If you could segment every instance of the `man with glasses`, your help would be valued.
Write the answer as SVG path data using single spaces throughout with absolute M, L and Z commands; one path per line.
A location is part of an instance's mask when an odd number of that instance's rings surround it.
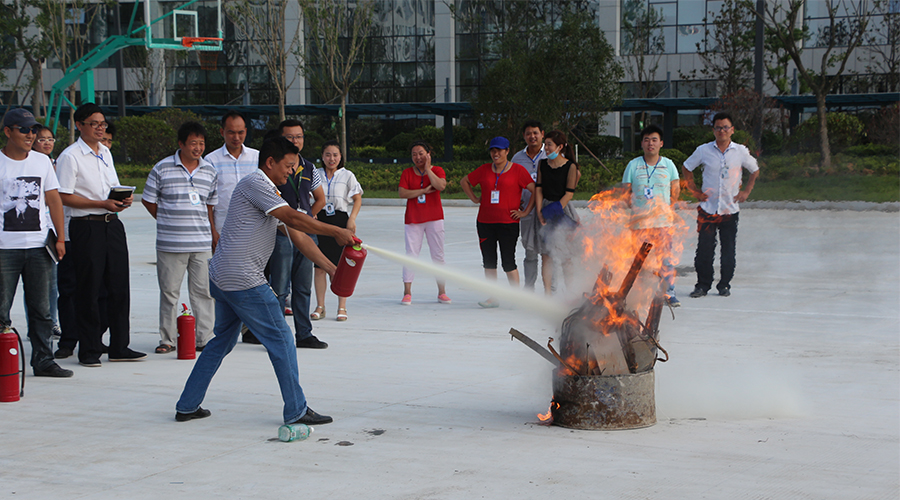
M 71 377 L 74 372 L 62 368 L 54 362 L 50 344 L 53 324 L 50 314 L 50 291 L 51 273 L 54 263 L 45 247 L 51 226 L 58 236 L 53 246 L 60 258 L 65 258 L 63 208 L 58 191 L 59 184 L 48 156 L 30 151 L 41 127 L 29 111 L 17 109 L 6 113 L 3 119 L 3 130 L 8 142 L 0 151 L 0 205 L 4 214 L 0 236 L 0 330 L 11 326 L 9 311 L 21 276 L 27 307 L 27 320 L 28 336 L 32 345 L 31 365 L 35 376 L 60 377 Z M 49 208 L 50 218 L 41 216 Z
M 714 261 L 717 231 L 721 244 L 721 275 L 717 288 L 720 296 L 727 297 L 731 294 L 731 281 L 734 275 L 736 238 L 739 214 L 739 203 L 747 200 L 759 175 L 759 168 L 756 160 L 745 146 L 731 142 L 731 138 L 734 132 L 733 121 L 729 113 L 719 112 L 712 118 L 715 141 L 699 146 L 683 165 L 683 177 L 686 181 L 687 189 L 700 201 L 697 220 L 699 237 L 695 257 L 695 267 L 697 274 L 697 282 L 689 297 L 695 298 L 706 296 L 712 285 L 714 277 Z M 694 182 L 693 171 L 702 165 L 702 191 L 697 188 Z M 742 168 L 750 172 L 748 181 L 741 190 Z
M 120 201 L 109 199 L 110 189 L 118 185 L 119 181 L 109 149 L 100 142 L 107 127 L 107 123 L 100 107 L 93 103 L 85 103 L 75 111 L 74 120 L 80 135 L 79 139 L 60 154 L 57 165 L 62 200 L 70 219 L 69 226 L 72 258 L 76 273 L 76 325 L 79 337 L 78 361 L 82 366 L 99 367 L 102 350 L 101 338 L 103 333 L 101 314 L 98 304 L 102 286 L 107 289 L 107 317 L 110 334 L 109 361 L 135 361 L 145 359 L 147 355 L 130 349 L 130 290 L 128 252 L 126 234 L 118 213 L 130 207 L 133 201 L 133 195 Z
M 291 306 L 294 320 L 296 347 L 301 348 L 325 349 L 329 345 L 312 335 L 312 325 L 309 315 L 309 311 L 313 272 L 313 262 L 299 251 L 291 242 L 287 235 L 279 231 L 277 234 L 275 247 L 269 262 L 271 284 L 278 298 L 280 306 L 284 311 L 289 290 L 291 294 Z M 289 177 L 286 183 L 277 187 L 282 197 L 292 209 L 313 218 L 325 205 L 325 193 L 314 165 L 299 155 L 299 164 Z M 304 144 L 304 129 L 301 121 L 289 119 L 280 123 L 276 134 L 287 139 L 302 152 Z M 315 234 L 308 234 L 314 241 L 318 241 Z

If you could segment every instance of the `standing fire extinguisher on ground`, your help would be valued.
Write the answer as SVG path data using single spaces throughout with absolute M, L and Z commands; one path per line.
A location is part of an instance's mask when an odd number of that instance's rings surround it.
M 25 362 L 23 354 L 23 345 L 21 337 L 15 329 L 10 327 L 5 327 L 0 334 L 0 402 L 15 402 L 24 396 L 25 368 Z M 21 373 L 21 383 L 18 381 Z
M 195 343 L 196 333 L 196 324 L 195 319 L 190 313 L 186 305 L 183 302 L 183 313 L 177 317 L 177 329 L 178 333 L 177 342 L 177 359 L 196 359 L 196 347 Z

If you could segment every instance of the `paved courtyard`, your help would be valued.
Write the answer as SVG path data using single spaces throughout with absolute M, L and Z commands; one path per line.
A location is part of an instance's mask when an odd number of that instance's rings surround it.
M 301 382 L 313 409 L 334 416 L 335 423 L 317 427 L 309 440 L 287 444 L 274 440 L 281 418 L 281 396 L 264 348 L 239 343 L 214 380 L 203 406 L 213 411 L 209 419 L 176 424 L 173 407 L 194 362 L 151 353 L 158 342 L 154 222 L 140 205 L 123 213 L 129 239 L 132 288 L 132 348 L 152 354 L 142 363 L 104 363 L 101 368 L 82 368 L 73 357 L 59 363 L 76 372 L 72 379 L 27 378 L 23 400 L 0 405 L 0 497 L 20 499 L 298 498 L 367 499 L 548 498 L 717 499 L 896 499 L 900 494 L 900 222 L 897 212 L 744 208 L 738 236 L 738 266 L 731 297 L 686 298 L 695 281 L 692 273 L 679 278 L 678 291 L 684 306 L 662 319 L 661 340 L 672 360 L 656 365 L 657 425 L 632 431 L 581 431 L 536 424 L 551 399 L 550 364 L 505 333 L 514 326 L 542 344 L 559 327 L 525 309 L 479 309 L 484 293 L 448 284 L 452 305 L 437 304 L 433 278 L 419 274 L 413 286 L 413 306 L 401 307 L 400 265 L 370 254 L 355 294 L 348 300 L 349 322 L 335 322 L 336 299 L 329 294 L 326 319 L 314 323 L 316 335 L 331 345 L 324 351 L 298 350 Z M 446 264 L 468 276 L 482 276 L 472 206 L 446 207 Z M 365 206 L 358 219 L 359 237 L 375 246 L 403 253 L 403 208 L 395 206 Z M 691 265 L 696 237 L 691 233 L 681 264 Z M 18 327 L 25 324 L 20 295 L 11 316 Z

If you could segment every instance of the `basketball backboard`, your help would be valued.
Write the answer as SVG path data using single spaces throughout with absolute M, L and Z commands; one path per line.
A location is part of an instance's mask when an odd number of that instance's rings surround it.
M 161 1 L 157 0 L 143 0 L 144 18 L 145 22 L 143 27 L 146 47 L 151 48 L 185 50 L 222 50 L 223 29 L 222 0 Z

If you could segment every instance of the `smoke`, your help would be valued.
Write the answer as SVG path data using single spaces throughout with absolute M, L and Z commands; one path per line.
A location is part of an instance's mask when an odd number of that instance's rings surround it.
M 709 419 L 742 419 L 799 417 L 810 414 L 810 403 L 802 391 L 801 374 L 790 370 L 781 365 L 768 365 L 758 362 L 736 365 L 713 364 L 703 359 L 691 359 L 683 353 L 668 362 L 656 364 L 656 390 L 657 412 L 659 420 L 700 418 Z

